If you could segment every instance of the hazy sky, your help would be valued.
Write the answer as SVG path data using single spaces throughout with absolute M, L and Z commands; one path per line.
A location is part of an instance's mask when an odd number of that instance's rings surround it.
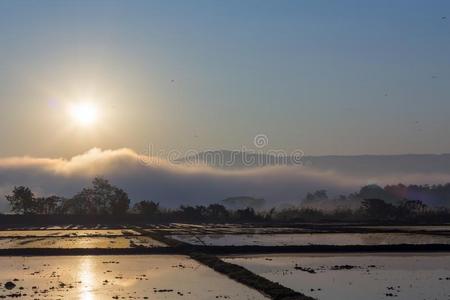
M 450 1 L 213 1 L 0 1 L 0 156 L 27 155 L 53 157 L 69 157 L 95 147 L 110 149 L 128 147 L 142 153 L 150 143 L 155 150 L 220 149 L 240 149 L 242 145 L 251 145 L 254 135 L 262 133 L 268 135 L 271 148 L 288 150 L 301 149 L 308 155 L 335 154 L 441 153 L 450 151 Z M 85 98 L 98 106 L 99 118 L 94 125 L 87 127 L 76 126 L 67 111 L 67 105 Z

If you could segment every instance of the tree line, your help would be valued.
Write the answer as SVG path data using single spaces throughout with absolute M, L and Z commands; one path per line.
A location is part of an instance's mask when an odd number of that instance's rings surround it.
M 167 222 L 174 221 L 197 222 L 312 222 L 335 221 L 368 222 L 450 222 L 450 211 L 442 206 L 438 208 L 429 206 L 420 200 L 413 200 L 399 198 L 392 202 L 392 196 L 386 200 L 386 191 L 397 191 L 390 195 L 405 195 L 405 186 L 388 186 L 384 188 L 373 186 L 363 187 L 358 193 L 329 199 L 326 191 L 322 190 L 307 194 L 301 205 L 282 208 L 261 209 L 256 210 L 252 207 L 246 207 L 230 209 L 222 204 L 198 205 L 194 206 L 183 205 L 176 209 L 162 208 L 159 203 L 151 201 L 140 201 L 131 206 L 128 194 L 123 190 L 111 184 L 108 180 L 101 178 L 95 178 L 90 187 L 85 188 L 71 198 L 66 198 L 58 196 L 36 197 L 29 187 L 22 186 L 14 187 L 12 193 L 5 196 L 14 214 L 33 216 L 45 215 L 50 216 L 99 216 L 126 217 L 131 220 L 139 215 L 140 219 L 150 222 Z M 331 209 L 322 209 L 324 201 L 337 201 L 342 204 L 355 199 L 359 201 L 357 206 L 353 207 L 338 205 Z M 248 197 L 240 197 L 248 204 L 256 201 L 249 201 Z M 232 199 L 233 204 L 241 198 L 237 197 Z M 424 187 L 413 186 L 416 191 Z M 435 188 L 442 192 L 442 185 Z M 259 203 L 264 199 L 256 199 Z M 445 191 L 450 185 L 445 185 Z M 399 188 L 403 194 L 398 193 Z
M 151 201 L 142 201 L 135 203 L 131 208 L 129 195 L 123 190 L 111 184 L 108 180 L 101 178 L 94 178 L 91 186 L 82 190 L 71 198 L 66 198 L 54 195 L 47 197 L 36 197 L 29 187 L 21 186 L 14 187 L 13 192 L 5 197 L 10 206 L 12 212 L 16 214 L 30 216 L 49 215 L 112 216 L 139 215 L 147 217 L 151 220 L 163 221 L 166 220 L 176 220 L 180 219 L 191 222 L 208 220 L 218 222 L 224 222 L 232 220 L 239 221 L 259 221 L 264 219 L 257 214 L 253 208 L 249 207 L 233 210 L 228 210 L 224 205 L 218 204 L 211 204 L 207 206 L 180 206 L 177 210 L 172 210 L 160 207 L 159 203 Z
M 125 214 L 129 210 L 130 200 L 127 193 L 123 190 L 110 184 L 107 179 L 99 178 L 95 178 L 92 182 L 92 186 L 84 189 L 71 198 L 68 199 L 60 196 L 36 197 L 29 187 L 22 186 L 14 187 L 12 194 L 4 196 L 11 207 L 11 211 L 18 214 L 31 215 L 52 215 L 63 214 L 86 215 L 118 215 Z
M 346 195 L 340 195 L 336 197 L 329 197 L 326 190 L 319 190 L 312 193 L 308 193 L 301 202 L 302 206 L 328 208 L 344 207 L 351 208 L 358 208 L 364 199 L 379 199 L 391 204 L 398 205 L 403 202 L 409 200 L 420 201 L 430 207 L 435 208 L 450 208 L 450 183 L 433 185 L 405 185 L 400 183 L 393 185 L 387 185 L 383 187 L 373 184 L 364 186 L 357 192 Z

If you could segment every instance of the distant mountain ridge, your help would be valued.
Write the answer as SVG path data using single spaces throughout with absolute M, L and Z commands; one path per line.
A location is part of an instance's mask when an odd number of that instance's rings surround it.
M 313 156 L 295 157 L 225 150 L 199 152 L 197 155 L 185 157 L 177 160 L 176 163 L 189 164 L 205 164 L 214 168 L 234 170 L 269 166 L 288 165 L 292 166 L 297 165 L 320 170 L 331 170 L 340 172 L 344 174 L 378 175 L 391 174 L 437 173 L 450 174 L 450 154 L 416 154 L 382 155 L 326 156 Z

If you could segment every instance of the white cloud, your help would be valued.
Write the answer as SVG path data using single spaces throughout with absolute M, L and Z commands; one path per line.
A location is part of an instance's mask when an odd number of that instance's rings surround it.
M 353 192 L 363 185 L 374 182 L 384 185 L 390 183 L 441 183 L 450 181 L 450 174 L 407 174 L 397 175 L 393 174 L 370 178 L 359 175 L 344 174 L 337 171 L 318 170 L 311 167 L 291 166 L 268 167 L 242 170 L 220 170 L 202 166 L 173 165 L 167 161 L 159 160 L 144 164 L 149 161 L 129 149 L 103 150 L 95 148 L 85 153 L 74 157 L 68 160 L 59 158 L 8 157 L 0 159 L 0 195 L 10 192 L 14 185 L 27 185 L 37 194 L 42 195 L 56 194 L 66 196 L 71 196 L 88 184 L 93 177 L 102 176 L 108 179 L 114 184 L 126 190 L 134 201 L 149 200 L 160 202 L 162 206 L 173 207 L 183 204 L 201 204 L 217 202 L 227 197 L 242 195 L 246 195 L 264 198 L 272 203 L 280 203 L 298 201 L 305 193 L 319 189 L 326 189 L 332 194 Z M 2 196 L 0 205 L 0 209 L 6 207 Z

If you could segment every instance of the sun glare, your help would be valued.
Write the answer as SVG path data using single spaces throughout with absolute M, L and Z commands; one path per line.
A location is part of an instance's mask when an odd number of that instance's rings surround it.
M 74 121 L 79 124 L 83 126 L 89 126 L 93 124 L 97 121 L 98 116 L 98 112 L 97 108 L 94 104 L 85 102 L 86 103 L 78 103 L 71 105 L 70 109 L 70 113 Z

